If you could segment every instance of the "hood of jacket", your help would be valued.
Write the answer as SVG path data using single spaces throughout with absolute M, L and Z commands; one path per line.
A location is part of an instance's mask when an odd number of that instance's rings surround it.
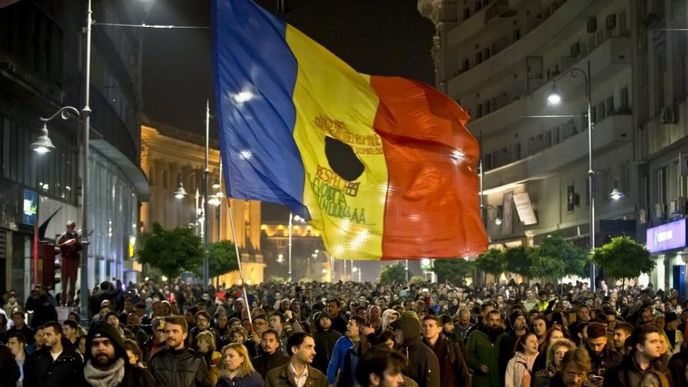
M 420 324 L 419 320 L 409 315 L 405 314 L 399 319 L 389 325 L 394 329 L 399 329 L 403 331 L 404 335 L 404 341 L 403 345 L 406 346 L 420 342 L 421 338 L 421 333 Z
M 97 338 L 106 338 L 110 340 L 115 350 L 115 359 L 122 358 L 126 361 L 128 361 L 128 356 L 124 348 L 123 339 L 118 330 L 106 323 L 100 323 L 91 329 L 88 334 L 86 342 L 86 354 L 84 354 L 85 360 L 89 360 L 92 359 L 91 348 L 93 340 Z

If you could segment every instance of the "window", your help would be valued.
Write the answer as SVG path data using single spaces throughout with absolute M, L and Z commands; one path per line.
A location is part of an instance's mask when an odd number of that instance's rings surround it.
M 521 38 L 521 34 L 520 29 L 515 29 L 513 32 L 513 40 L 515 41 L 520 39 Z
M 629 103 L 628 98 L 629 97 L 628 92 L 628 87 L 625 87 L 620 90 L 620 106 L 619 108 L 621 113 L 626 113 L 624 114 L 630 113 Z
M 464 8 L 463 15 L 464 20 L 469 19 L 471 15 L 470 8 L 468 7 L 466 8 Z
M 613 116 L 615 112 L 614 109 L 614 99 L 613 95 L 606 97 L 606 115 L 609 116 Z
M 597 106 L 598 122 L 604 120 L 606 117 L 605 102 L 603 101 L 601 102 L 599 102 Z

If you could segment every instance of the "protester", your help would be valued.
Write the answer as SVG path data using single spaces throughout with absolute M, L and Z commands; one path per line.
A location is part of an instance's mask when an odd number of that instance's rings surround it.
M 440 387 L 440 371 L 439 360 L 433 351 L 421 341 L 421 335 L 419 321 L 410 313 L 402 315 L 400 319 L 390 325 L 394 329 L 395 341 L 400 350 L 407 355 L 407 363 L 403 370 L 404 374 L 418 383 L 419 387 Z
M 503 385 L 503 374 L 495 370 L 500 370 L 499 363 L 499 350 L 501 342 L 507 336 L 502 327 L 502 318 L 499 312 L 492 310 L 487 315 L 486 325 L 482 325 L 470 334 L 466 348 L 468 365 L 473 371 L 473 387 L 498 387 Z
M 363 387 L 398 387 L 405 386 L 402 369 L 405 365 L 405 359 L 403 355 L 397 352 L 384 348 L 378 347 L 366 353 L 359 363 L 356 369 L 356 380 L 359 385 Z
M 22 376 L 18 365 L 10 349 L 0 344 L 0 386 L 5 387 L 14 387 Z
M 509 362 L 506 369 L 504 387 L 530 387 L 533 381 L 532 374 L 533 365 L 539 353 L 538 350 L 539 346 L 538 339 L 535 333 L 529 332 L 519 338 L 516 345 L 514 356 Z
M 151 374 L 146 369 L 130 364 L 121 336 L 115 327 L 109 324 L 100 324 L 91 329 L 87 337 L 87 354 L 85 360 L 85 366 L 83 370 L 83 386 L 102 387 L 153 387 L 157 385 Z
M 663 345 L 661 336 L 662 332 L 658 327 L 650 324 L 646 324 L 634 329 L 633 335 L 629 338 L 632 349 L 629 354 L 625 356 L 621 364 L 607 371 L 605 375 L 604 382 L 604 387 L 634 387 L 639 385 L 643 375 L 648 372 L 653 371 L 659 372 L 670 378 L 670 373 L 663 365 L 657 361 L 662 356 Z
M 545 368 L 533 373 L 533 381 L 532 385 L 535 387 L 547 387 L 556 376 L 561 376 L 563 358 L 567 352 L 576 347 L 575 343 L 573 341 L 566 339 L 559 339 L 552 342 L 548 347 Z
M 63 346 L 62 339 L 62 328 L 60 324 L 54 321 L 44 324 L 45 344 L 43 348 L 30 355 L 25 365 L 23 387 L 71 387 L 76 383 L 78 384 L 83 378 L 83 374 L 82 370 L 83 362 L 82 356 L 73 348 L 69 346 Z
M 18 332 L 13 332 L 8 335 L 7 346 L 10 350 L 12 354 L 19 369 L 20 373 L 18 381 L 19 385 L 23 382 L 24 376 L 24 365 L 26 361 L 27 356 L 25 339 L 22 333 Z M 1 382 L 0 385 L 4 385 Z
M 166 347 L 161 350 L 153 356 L 150 365 L 151 371 L 157 382 L 160 386 L 173 387 L 213 387 L 205 360 L 202 356 L 184 345 L 188 335 L 188 328 L 187 321 L 182 316 L 170 316 L 165 318 Z
M 442 330 L 441 320 L 435 315 L 427 315 L 423 318 L 422 325 L 424 338 L 423 343 L 429 347 L 438 357 L 440 369 L 440 380 L 443 386 L 452 387 L 458 386 L 465 387 L 471 386 L 471 376 L 467 366 L 462 352 L 458 343 L 452 341 L 445 336 Z
M 315 343 L 313 337 L 304 332 L 298 332 L 291 335 L 287 341 L 288 351 L 291 360 L 286 364 L 268 372 L 265 385 L 267 387 L 292 387 L 297 386 L 320 387 L 327 387 L 327 379 L 325 375 L 311 366 L 315 355 Z
M 289 359 L 280 348 L 281 344 L 278 333 L 271 329 L 262 332 L 261 347 L 263 354 L 254 359 L 255 370 L 265 379 L 269 371 L 288 363 Z
M 215 387 L 262 387 L 264 384 L 262 376 L 253 368 L 249 356 L 248 351 L 244 345 L 239 343 L 231 343 L 222 348 L 222 359 L 219 380 Z

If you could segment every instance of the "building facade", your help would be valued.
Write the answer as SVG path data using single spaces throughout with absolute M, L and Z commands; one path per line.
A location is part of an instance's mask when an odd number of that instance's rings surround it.
M 422 2 L 419 9 L 437 25 L 433 48 L 436 74 L 436 86 L 460 103 L 472 115 L 468 128 L 480 140 L 482 155 L 482 198 L 486 226 L 493 247 L 537 244 L 544 237 L 555 232 L 589 249 L 590 213 L 586 77 L 590 80 L 595 209 L 596 247 L 618 234 L 636 234 L 638 211 L 638 174 L 634 138 L 634 96 L 633 67 L 634 45 L 632 34 L 634 19 L 632 3 L 627 0 L 598 1 L 592 0 L 445 0 Z M 548 97 L 555 86 L 562 98 L 560 106 L 548 106 Z M 626 194 L 622 200 L 612 200 L 609 195 L 614 188 Z
M 39 259 L 34 261 L 33 237 L 35 225 L 44 226 L 41 230 L 44 241 L 49 242 L 64 231 L 66 220 L 80 221 L 83 201 L 81 197 L 80 164 L 78 156 L 78 118 L 56 119 L 48 123 L 50 136 L 56 148 L 51 152 L 41 155 L 31 151 L 31 145 L 41 132 L 40 117 L 48 117 L 65 105 L 83 108 L 84 62 L 84 36 L 81 32 L 86 15 L 85 2 L 16 1 L 0 7 L 0 179 L 0 289 L 14 289 L 25 297 L 30 286 L 43 280 L 34 276 L 34 266 L 43 266 Z M 129 31 L 94 26 L 92 35 L 90 168 L 89 173 L 89 233 L 88 281 L 90 289 L 101 281 L 115 278 L 130 282 L 136 280 L 130 245 L 136 241 L 138 219 L 137 211 L 139 202 L 148 198 L 148 187 L 145 177 L 138 167 L 139 131 L 137 116 L 139 104 L 137 62 L 138 39 Z M 94 19 L 118 21 L 131 20 L 129 12 L 115 2 L 95 1 L 93 5 Z M 60 282 L 54 290 L 62 291 Z
M 157 222 L 165 228 L 192 227 L 201 236 L 207 231 L 203 229 L 203 177 L 205 157 L 204 137 L 189 132 L 145 120 L 141 130 L 141 167 L 148 177 L 151 189 L 151 201 L 141 206 L 141 221 L 143 231 L 150 231 L 152 224 Z M 246 282 L 253 284 L 263 282 L 263 270 L 265 266 L 261 252 L 261 204 L 257 201 L 227 199 L 224 195 L 225 189 L 220 170 L 220 155 L 217 143 L 211 143 L 209 151 L 210 190 L 209 197 L 208 239 L 210 243 L 222 240 L 236 241 L 239 248 Z M 218 278 L 218 283 L 229 285 L 237 283 L 239 279 L 238 273 L 232 272 Z M 175 197 L 175 192 L 182 186 L 188 195 L 179 198 Z M 235 229 L 233 234 L 230 220 L 233 220 Z M 233 218 L 229 219 L 231 205 Z

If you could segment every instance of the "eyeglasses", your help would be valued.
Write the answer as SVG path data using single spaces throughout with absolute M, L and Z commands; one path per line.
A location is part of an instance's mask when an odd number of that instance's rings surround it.
M 166 331 L 163 329 L 156 329 L 156 331 L 160 333 L 164 333 Z

